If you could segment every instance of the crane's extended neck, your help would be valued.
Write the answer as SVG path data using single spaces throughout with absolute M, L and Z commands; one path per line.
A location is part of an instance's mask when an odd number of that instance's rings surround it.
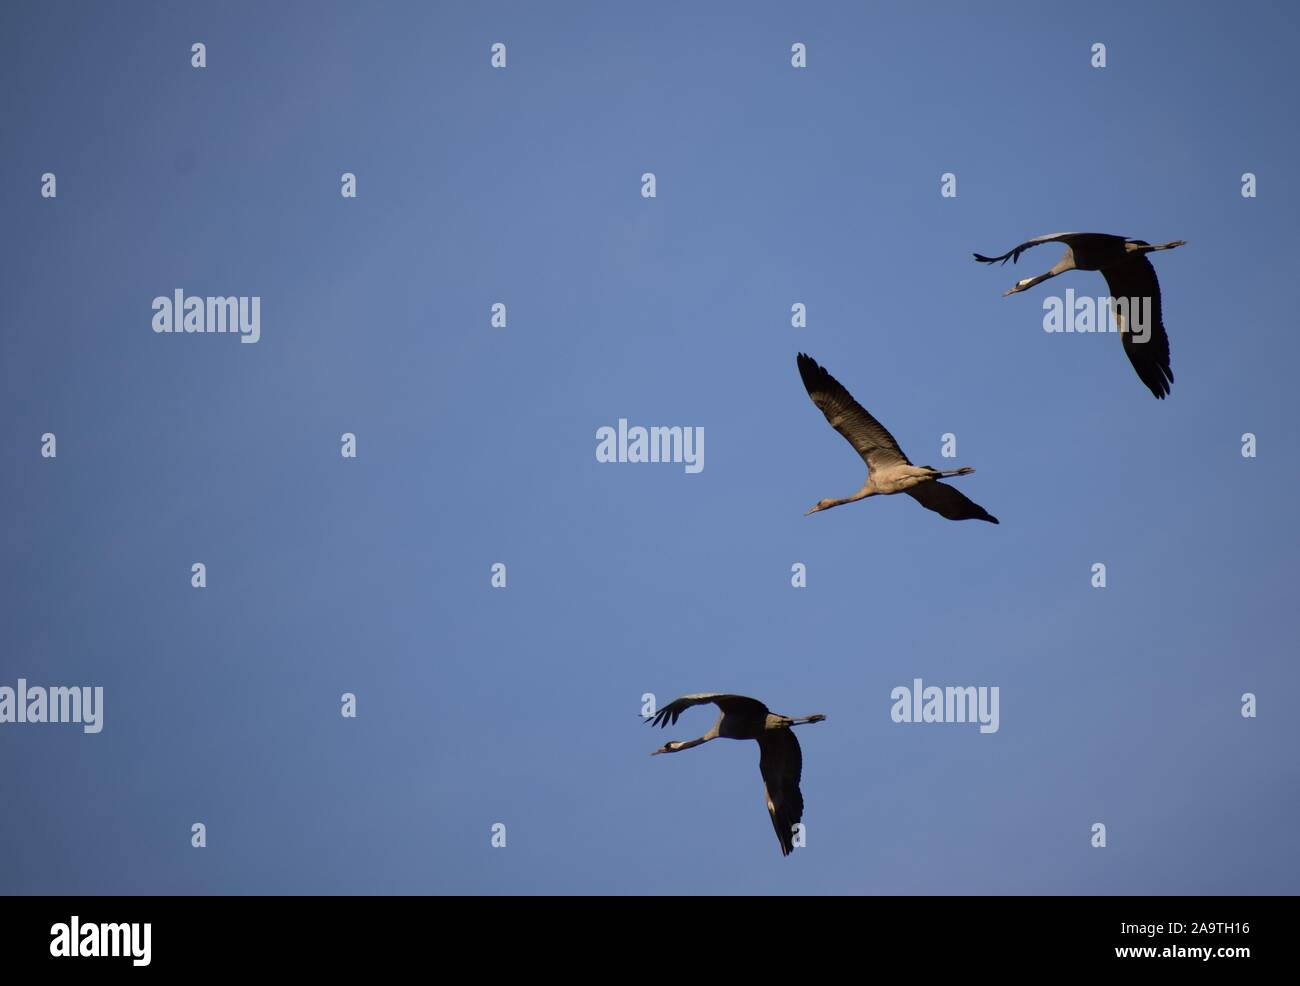
M 663 747 L 655 751 L 653 751 L 651 755 L 676 752 L 701 745 L 715 737 L 706 735 L 689 741 L 670 741 Z
M 806 512 L 805 516 L 833 507 L 857 501 L 875 494 L 875 490 L 871 489 L 869 480 L 865 486 L 854 494 L 848 497 L 839 499 L 823 499 L 816 504 Z
M 1060 272 L 1053 270 L 1034 277 L 1020 280 L 1010 289 L 1004 293 L 1004 297 L 1025 291 L 1055 276 Z

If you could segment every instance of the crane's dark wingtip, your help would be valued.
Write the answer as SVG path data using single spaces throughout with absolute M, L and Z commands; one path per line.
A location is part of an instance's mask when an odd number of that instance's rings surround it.
M 1162 375 L 1153 379 L 1144 379 L 1143 381 L 1156 399 L 1163 400 L 1171 393 L 1171 385 L 1173 381 L 1173 376 L 1171 372 L 1167 370 L 1163 370 Z
M 815 360 L 803 353 L 799 353 L 797 357 L 797 364 L 800 375 L 806 390 L 811 394 L 827 385 L 829 376 L 826 370 L 818 364 Z

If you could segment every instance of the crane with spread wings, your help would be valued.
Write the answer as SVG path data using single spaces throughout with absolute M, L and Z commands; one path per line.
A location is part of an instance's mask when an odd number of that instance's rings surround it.
M 997 257 L 974 254 L 976 261 L 986 264 L 1017 262 L 1021 253 L 1042 243 L 1058 242 L 1066 244 L 1066 252 L 1062 259 L 1048 271 L 1038 276 L 1019 280 L 1003 296 L 1019 293 L 1069 270 L 1101 271 L 1110 291 L 1112 310 L 1125 352 L 1142 382 L 1158 400 L 1169 395 L 1174 376 L 1171 369 L 1169 340 L 1163 322 L 1160 289 L 1155 270 L 1146 255 L 1152 252 L 1172 249 L 1184 245 L 1186 241 L 1179 240 L 1153 245 L 1147 242 L 1110 234 L 1063 232 L 1036 237 Z M 1134 311 L 1149 312 L 1149 325 L 1141 325 L 1135 333 L 1130 324 Z M 1148 306 L 1141 306 L 1142 300 L 1148 300 Z
M 976 519 L 998 524 L 997 519 L 954 487 L 937 481 L 942 478 L 967 475 L 975 471 L 970 466 L 948 471 L 912 464 L 891 434 L 827 371 L 807 355 L 800 353 L 797 358 L 798 369 L 808 394 L 833 428 L 853 446 L 868 467 L 869 478 L 857 492 L 845 498 L 820 500 L 806 514 L 810 514 L 875 495 L 906 493 L 923 506 L 950 520 Z
M 766 803 L 783 855 L 789 855 L 794 847 L 794 826 L 802 820 L 804 804 L 800 786 L 803 754 L 792 727 L 826 720 L 822 714 L 794 718 L 773 713 L 760 701 L 745 696 L 716 693 L 703 693 L 683 696 L 664 706 L 645 720 L 650 724 L 665 727 L 670 723 L 675 724 L 682 712 L 693 706 L 712 703 L 722 711 L 711 730 L 696 739 L 687 741 L 670 741 L 651 755 L 677 752 L 698 746 L 717 738 L 758 741 L 760 750 L 760 769 L 766 792 Z

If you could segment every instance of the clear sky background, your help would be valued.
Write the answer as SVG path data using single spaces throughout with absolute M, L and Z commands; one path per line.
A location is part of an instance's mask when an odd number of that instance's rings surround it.
M 104 732 L 54 725 L 0 725 L 0 890 L 13 893 L 1293 893 L 1300 889 L 1296 565 L 1296 5 L 1286 4 L 526 3 L 0 5 L 1 263 L 0 684 L 103 685 Z M 1176 379 L 1167 402 L 1151 398 L 1112 337 L 1044 334 L 1041 300 L 1064 290 L 1105 295 L 1101 275 L 1078 272 L 1008 300 L 1002 291 L 1057 262 L 1054 245 L 992 270 L 970 259 L 1055 230 L 1093 230 L 1189 245 L 1156 257 Z M 638 722 L 642 694 L 749 693 L 784 714 L 828 714 L 802 731 L 808 847 L 783 860 L 765 812 L 755 744 L 721 741 L 670 758 L 646 756 L 665 740 L 704 733 L 717 710 L 693 709 L 664 734 Z M 951 523 L 897 496 L 803 517 L 811 503 L 857 490 L 863 464 L 807 399 L 794 364 L 801 349 L 825 364 L 920 462 L 978 467 L 957 483 L 1003 523 Z M 262 296 L 262 341 L 153 334 L 151 299 L 174 292 Z M 892 723 L 890 690 L 918 677 L 931 684 L 999 686 L 1002 728 Z M 705 427 L 705 468 L 597 463 L 595 432 L 617 422 Z M 508 589 L 490 588 L 491 563 L 508 564 Z M 358 458 L 340 458 L 341 433 L 358 435 Z M 57 434 L 58 459 L 39 457 L 42 433 Z M 358 198 L 339 196 L 342 172 L 358 175 Z M 207 43 L 208 68 L 189 67 L 193 42 Z M 209 588 L 190 588 L 193 562 L 207 564 Z M 495 41 L 508 45 L 508 69 L 488 65 Z M 340 717 L 341 693 L 358 695 L 357 719 Z M 940 459 L 943 433 L 957 434 L 958 459 Z M 1242 693 L 1258 694 L 1258 719 L 1241 717 Z M 57 174 L 58 199 L 39 197 L 44 172 Z M 808 45 L 808 69 L 789 66 L 795 41 Z M 488 326 L 496 301 L 508 304 L 508 328 Z M 207 824 L 208 848 L 189 846 L 193 822 Z M 1090 68 L 1092 43 L 1107 44 L 1108 67 Z M 1240 196 L 1242 173 L 1258 175 L 1258 198 Z M 790 327 L 793 303 L 808 305 L 808 328 Z M 808 588 L 790 587 L 793 563 L 808 565 Z M 1241 457 L 1242 433 L 1258 435 L 1258 458 Z M 942 173 L 957 175 L 957 198 L 940 198 Z M 1108 565 L 1108 588 L 1091 588 L 1093 563 Z M 658 176 L 658 198 L 639 195 L 645 171 Z M 1089 845 L 1093 822 L 1107 825 L 1108 847 Z M 489 846 L 495 822 L 507 825 L 507 849 Z

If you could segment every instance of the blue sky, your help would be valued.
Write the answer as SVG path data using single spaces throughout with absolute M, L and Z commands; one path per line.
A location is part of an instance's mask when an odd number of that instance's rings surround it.
M 1296 893 L 1296 573 L 1295 222 L 1294 5 L 698 4 L 18 5 L 0 9 L 4 303 L 0 336 L 2 635 L 0 682 L 104 686 L 104 732 L 35 724 L 0 726 L 2 890 L 13 893 Z M 970 259 L 1063 228 L 1189 243 L 1157 258 L 1176 383 L 1163 403 L 1143 389 L 1113 337 L 1044 334 L 1041 302 L 1058 289 L 1104 295 L 1101 276 L 1080 272 L 1006 300 L 1002 291 L 1056 262 L 1056 246 L 990 270 Z M 813 502 L 857 490 L 863 465 L 807 399 L 794 365 L 808 351 L 884 422 L 915 461 L 940 465 L 940 435 L 956 433 L 963 489 L 1003 523 L 950 523 L 897 496 L 803 517 Z M 784 714 L 828 714 L 802 731 L 808 847 L 782 860 L 765 813 L 755 745 L 727 742 L 652 760 L 652 748 L 705 732 L 715 710 L 694 709 L 664 735 L 638 723 L 642 694 L 750 693 Z M 261 341 L 153 334 L 151 301 L 174 292 L 262 297 Z M 892 723 L 890 690 L 919 677 L 929 684 L 999 686 L 1001 729 Z M 596 462 L 595 431 L 618 420 L 706 429 L 706 469 Z M 508 589 L 490 588 L 491 563 L 508 564 Z M 358 458 L 339 457 L 341 433 L 358 435 Z M 789 67 L 793 42 L 808 45 L 808 69 Z M 357 199 L 338 195 L 343 171 L 358 175 Z M 339 716 L 342 692 L 359 696 L 356 720 Z M 207 44 L 208 68 L 189 67 L 193 42 Z M 190 588 L 193 562 L 208 565 L 208 588 Z M 487 324 L 494 302 L 508 304 L 507 328 Z M 189 846 L 193 822 L 207 824 L 208 848 Z M 43 433 L 57 434 L 57 459 L 38 455 Z M 1242 173 L 1258 175 L 1258 198 L 1240 196 Z M 808 588 L 790 587 L 792 563 L 808 566 Z M 1240 716 L 1242 693 L 1258 695 L 1258 718 Z M 507 44 L 508 68 L 489 67 L 495 41 Z M 39 197 L 44 172 L 57 174 L 57 199 Z M 790 327 L 792 303 L 808 305 L 808 327 Z M 957 198 L 939 197 L 942 173 L 957 175 Z M 1107 564 L 1108 588 L 1090 587 L 1093 563 Z M 1258 435 L 1258 457 L 1241 457 L 1242 433 Z M 1107 848 L 1089 845 L 1093 822 L 1107 825 Z M 1096 41 L 1107 44 L 1107 68 L 1089 67 Z

